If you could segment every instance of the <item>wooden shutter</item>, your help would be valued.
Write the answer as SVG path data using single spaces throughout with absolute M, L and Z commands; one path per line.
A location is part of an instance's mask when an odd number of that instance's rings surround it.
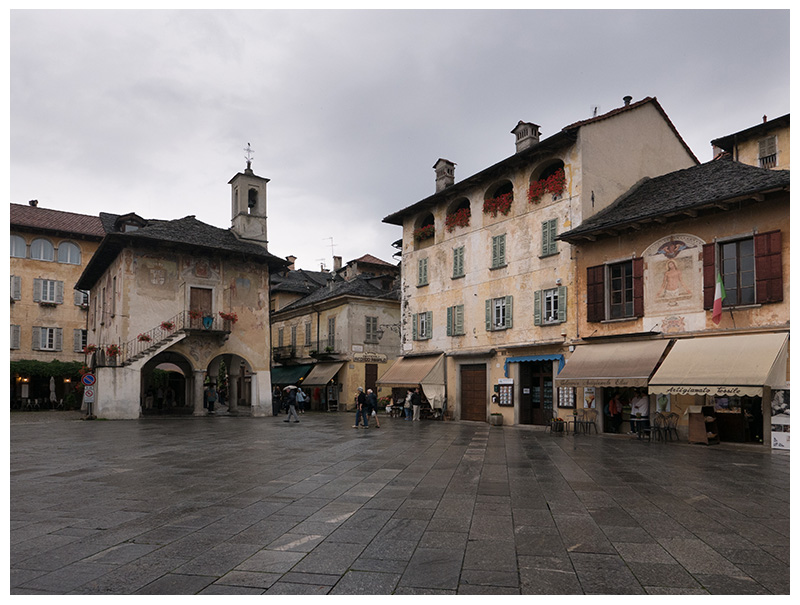
M 11 276 L 11 280 L 10 284 L 11 288 L 11 297 L 15 300 L 21 300 L 21 276 Z
M 64 285 L 63 281 L 56 281 L 56 298 L 55 302 L 58 304 L 62 304 L 63 302 Z
M 491 332 L 493 328 L 492 315 L 492 299 L 487 299 L 485 302 L 485 316 L 486 330 Z
M 454 307 L 453 322 L 453 329 L 455 335 L 460 335 L 464 334 L 464 305 L 458 305 Z
M 492 267 L 499 267 L 505 265 L 505 234 L 498 236 L 494 236 L 492 240 Z
M 446 324 L 446 336 L 453 336 L 453 323 L 454 307 L 447 307 Z
M 41 350 L 41 334 L 42 328 L 39 326 L 32 326 L 32 350 Z
M 426 334 L 425 338 L 428 339 L 432 338 L 432 327 L 433 329 L 432 320 L 432 311 L 428 311 L 426 314 Z
M 418 340 L 418 314 L 412 314 L 412 340 Z
M 587 321 L 592 322 L 599 322 L 605 319 L 605 265 L 599 265 L 587 268 Z
M 643 274 L 643 258 L 634 258 L 632 262 L 633 290 L 633 309 L 634 317 L 644 317 L 644 297 Z
M 34 302 L 40 302 L 42 299 L 42 292 L 43 280 L 39 278 L 34 278 L 34 285 L 33 298 Z
M 533 312 L 534 316 L 534 325 L 538 326 L 542 325 L 542 301 L 543 293 L 540 289 L 534 292 L 534 308 Z
M 558 298 L 558 307 L 557 312 L 558 322 L 562 323 L 566 321 L 567 311 L 567 286 L 559 286 L 557 290 Z
M 419 260 L 418 267 L 418 285 L 426 285 L 428 282 L 428 258 L 424 258 Z
M 777 150 L 776 143 L 776 136 L 771 136 L 766 138 L 759 141 L 759 158 L 763 158 L 770 155 L 776 154 Z
M 453 277 L 461 277 L 464 273 L 464 247 L 459 247 L 454 249 L 453 264 Z
M 504 327 L 508 329 L 513 328 L 513 296 L 505 296 L 505 323 Z
M 20 335 L 21 329 L 19 325 L 11 325 L 10 336 L 10 349 L 20 349 Z
M 83 330 L 79 329 L 73 329 L 73 352 L 78 353 L 82 352 L 83 348 L 82 341 L 82 334 Z
M 62 351 L 62 332 L 63 332 L 62 328 L 55 328 L 54 335 L 54 351 Z
M 709 309 L 713 308 L 713 303 L 715 294 L 716 276 L 716 243 L 703 244 L 703 305 L 704 309 Z
M 771 232 L 761 233 L 754 236 L 754 243 L 756 286 L 756 303 L 771 303 L 783 301 L 782 258 L 782 239 L 780 229 Z
M 557 227 L 557 219 L 552 219 L 542 223 L 542 250 L 541 252 L 542 256 L 552 255 L 557 253 L 556 231 Z

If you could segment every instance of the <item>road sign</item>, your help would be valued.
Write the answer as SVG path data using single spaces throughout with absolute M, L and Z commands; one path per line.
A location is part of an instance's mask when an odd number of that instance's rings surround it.
M 96 381 L 96 377 L 92 374 L 91 373 L 87 373 L 82 376 L 82 383 L 86 386 L 88 387 L 94 385 Z
M 87 403 L 94 403 L 95 393 L 93 388 L 91 387 L 86 387 L 84 390 L 84 402 Z

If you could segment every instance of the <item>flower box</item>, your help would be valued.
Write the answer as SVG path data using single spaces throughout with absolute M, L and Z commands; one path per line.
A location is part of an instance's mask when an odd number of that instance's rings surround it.
M 415 241 L 419 241 L 427 239 L 433 237 L 435 233 L 435 225 L 427 225 L 414 230 L 413 235 Z
M 499 213 L 503 215 L 508 215 L 513 201 L 513 192 L 508 192 L 510 193 L 503 194 L 493 198 L 485 199 L 483 207 L 483 214 L 490 214 L 495 218 Z
M 119 354 L 120 350 L 118 346 L 119 345 L 111 344 L 113 345 L 108 345 L 106 348 L 106 355 L 109 357 L 115 357 Z
M 452 232 L 457 227 L 465 227 L 470 225 L 471 211 L 469 207 L 464 207 L 446 216 L 445 224 L 448 232 Z
M 238 317 L 236 313 L 232 312 L 231 313 L 227 313 L 220 311 L 219 314 L 222 319 L 226 321 L 230 321 L 231 323 L 235 323 L 238 321 Z
M 161 328 L 166 331 L 170 331 L 174 329 L 175 328 L 175 324 L 173 322 L 169 321 L 165 321 L 160 324 Z
M 136 339 L 140 342 L 149 342 L 153 339 L 147 334 L 139 334 Z
M 550 193 L 554 195 L 560 195 L 564 190 L 566 186 L 566 181 L 565 174 L 563 169 L 559 169 L 546 179 L 542 179 L 530 184 L 528 195 L 529 203 L 539 203 L 541 199 L 546 193 Z
M 90 354 L 95 352 L 96 350 L 97 352 L 97 346 L 92 344 L 88 344 L 90 345 L 86 345 L 83 349 L 84 354 Z

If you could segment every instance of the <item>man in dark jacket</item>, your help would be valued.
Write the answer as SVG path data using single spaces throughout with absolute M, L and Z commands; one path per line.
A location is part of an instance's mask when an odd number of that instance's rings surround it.
M 364 424 L 365 428 L 368 428 L 368 421 L 370 416 L 374 416 L 376 424 L 376 428 L 380 428 L 377 414 L 378 408 L 378 402 L 376 394 L 374 393 L 372 389 L 368 389 L 365 401 L 366 412 L 363 417 L 364 419 Z
M 363 417 L 364 424 L 364 428 L 368 428 L 367 419 L 365 415 L 366 411 L 365 409 L 366 405 L 366 397 L 362 387 L 358 387 L 357 391 L 357 395 L 355 400 L 356 406 L 356 420 L 353 428 L 358 428 L 359 422 Z
M 412 405 L 413 413 L 413 421 L 420 421 L 421 395 L 419 391 L 419 387 L 414 387 L 411 401 Z

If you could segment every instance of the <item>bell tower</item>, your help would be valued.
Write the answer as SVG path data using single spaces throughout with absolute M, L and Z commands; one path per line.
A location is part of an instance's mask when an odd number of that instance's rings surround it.
M 236 174 L 229 182 L 231 186 L 232 218 L 231 230 L 240 239 L 251 241 L 267 247 L 266 186 L 270 179 L 255 175 L 251 168 L 253 150 L 251 150 L 249 142 L 246 151 L 246 167 L 244 171 Z

